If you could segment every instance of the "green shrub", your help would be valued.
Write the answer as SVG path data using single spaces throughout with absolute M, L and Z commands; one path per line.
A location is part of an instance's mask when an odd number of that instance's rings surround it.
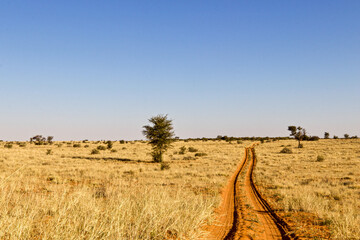
M 90 145 L 85 145 L 84 148 L 88 148 L 89 146 Z
M 170 169 L 170 167 L 169 163 L 165 162 L 161 162 L 160 168 L 161 170 L 165 170 Z
M 196 152 L 195 157 L 199 157 L 206 156 L 208 155 L 205 153 L 197 153 Z
M 198 150 L 198 149 L 191 147 L 189 147 L 188 150 L 190 152 L 197 152 Z
M 289 154 L 293 153 L 291 149 L 286 147 L 285 147 L 279 152 L 282 153 Z
M 118 151 L 115 149 L 111 149 L 111 153 L 114 153 Z
M 108 141 L 106 143 L 107 145 L 107 149 L 111 149 L 113 146 L 113 142 L 112 141 Z
M 106 150 L 106 147 L 102 145 L 101 145 L 97 147 L 97 150 Z
M 76 148 L 80 148 L 81 146 L 81 144 L 77 143 L 78 144 L 73 144 L 73 147 Z
M 186 147 L 184 146 L 183 145 L 180 149 L 179 154 L 183 155 L 183 153 L 184 155 L 186 151 Z
M 319 162 L 323 162 L 325 159 L 325 157 L 321 155 L 318 155 L 316 161 Z
M 118 141 L 121 143 L 119 144 L 125 144 L 125 141 L 123 140 Z
M 97 154 L 98 154 L 101 152 L 97 149 L 93 149 L 91 152 L 92 155 Z
M 3 146 L 6 148 L 11 149 L 13 146 L 13 144 L 11 143 L 7 143 Z

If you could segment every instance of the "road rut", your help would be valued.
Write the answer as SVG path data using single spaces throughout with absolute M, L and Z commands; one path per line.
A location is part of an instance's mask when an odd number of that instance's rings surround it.
M 275 212 L 260 193 L 255 184 L 253 178 L 254 169 L 257 161 L 256 156 L 254 145 L 245 149 L 245 155 L 232 176 L 223 192 L 222 196 L 223 200 L 220 206 L 216 211 L 216 218 L 214 222 L 211 226 L 207 226 L 203 229 L 209 233 L 200 239 L 218 240 L 231 240 L 254 239 L 264 239 L 268 240 L 277 239 L 298 239 L 288 226 Z

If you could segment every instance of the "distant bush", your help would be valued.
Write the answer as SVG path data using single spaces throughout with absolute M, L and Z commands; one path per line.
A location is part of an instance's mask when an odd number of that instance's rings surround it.
M 111 149 L 111 153 L 114 153 L 118 151 L 115 149 Z
M 106 147 L 102 145 L 101 145 L 97 147 L 97 150 L 106 150 Z
M 7 143 L 3 146 L 6 148 L 11 149 L 13 146 L 13 144 L 11 143 Z
M 84 148 L 88 148 L 90 146 L 88 145 L 84 145 Z
M 323 162 L 325 159 L 325 157 L 321 155 L 318 155 L 316 161 L 319 162 Z
M 98 154 L 101 152 L 97 149 L 93 149 L 91 152 L 92 155 L 97 154 Z
M 169 163 L 165 162 L 161 162 L 160 168 L 161 170 L 165 170 L 170 169 L 170 167 Z
M 46 154 L 47 155 L 52 155 L 52 150 L 51 149 L 47 149 Z
M 113 146 L 113 142 L 112 141 L 108 141 L 106 143 L 107 145 L 107 149 L 111 149 Z
M 76 148 L 80 148 L 81 146 L 81 144 L 77 143 L 78 144 L 73 144 L 73 147 Z
M 242 144 L 243 142 L 244 141 L 238 140 L 237 139 L 237 144 Z
M 197 153 L 196 152 L 195 157 L 199 157 L 206 156 L 208 155 L 205 153 Z
M 282 153 L 289 154 L 293 153 L 291 149 L 286 147 L 285 147 L 279 152 Z
M 125 141 L 124 140 L 120 140 L 119 143 L 121 144 L 125 144 Z
M 26 143 L 24 142 L 22 142 L 17 144 L 19 145 L 17 146 L 22 147 L 26 147 Z
M 338 139 L 338 136 L 335 136 L 334 134 L 333 139 Z
M 186 151 L 186 147 L 184 146 L 183 145 L 180 149 L 179 154 L 183 155 L 183 153 L 184 155 Z
M 190 152 L 197 152 L 198 150 L 198 149 L 191 147 L 189 147 L 188 150 Z
M 318 141 L 320 138 L 317 136 L 313 136 L 309 137 L 308 141 Z

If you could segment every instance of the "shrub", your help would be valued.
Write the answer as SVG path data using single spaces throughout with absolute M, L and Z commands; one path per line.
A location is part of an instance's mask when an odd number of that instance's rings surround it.
M 190 147 L 188 149 L 189 152 L 197 152 L 198 150 L 196 148 Z
M 125 144 L 125 141 L 123 140 L 118 141 L 121 143 L 119 144 Z
M 80 148 L 81 146 L 81 144 L 77 143 L 78 144 L 73 144 L 73 147 L 76 148 Z
M 237 140 L 237 144 L 242 144 L 243 142 L 241 140 Z
M 13 144 L 11 143 L 6 143 L 4 146 L 4 147 L 9 149 L 13 147 Z
M 316 161 L 319 162 L 323 162 L 325 159 L 325 157 L 321 155 L 318 155 Z
M 339 139 L 337 138 L 339 137 L 334 135 L 333 139 Z
M 169 163 L 165 162 L 161 162 L 160 168 L 161 170 L 165 170 L 170 169 L 170 167 Z
M 26 143 L 24 142 L 22 142 L 17 144 L 19 145 L 17 146 L 22 147 L 26 147 Z
M 289 154 L 293 153 L 291 149 L 286 147 L 285 147 L 279 152 L 282 153 Z
M 304 147 L 302 143 L 301 145 L 300 143 L 299 148 L 303 148 Z
M 197 153 L 196 152 L 195 157 L 199 157 L 206 156 L 208 155 L 205 153 Z
M 46 154 L 47 155 L 52 155 L 52 150 L 51 149 L 47 149 Z
M 93 149 L 91 152 L 92 155 L 97 154 L 98 154 L 101 152 L 97 149 Z
M 115 149 L 111 149 L 111 153 L 114 153 L 118 151 Z
M 89 146 L 90 145 L 85 145 L 84 148 L 88 148 Z
M 97 147 L 97 150 L 106 150 L 106 147 L 102 145 L 101 145 Z
M 183 146 L 180 148 L 179 154 L 181 154 L 181 155 L 185 154 L 186 148 L 187 147 Z
M 106 143 L 107 145 L 107 149 L 111 149 L 113 147 L 113 143 L 111 141 L 107 141 Z

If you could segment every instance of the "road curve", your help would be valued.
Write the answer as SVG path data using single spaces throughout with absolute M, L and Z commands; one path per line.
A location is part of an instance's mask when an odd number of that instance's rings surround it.
M 264 239 L 268 240 L 277 239 L 298 239 L 292 232 L 288 226 L 273 210 L 260 193 L 255 184 L 253 178 L 253 174 L 257 159 L 256 158 L 254 143 L 250 148 L 245 148 L 245 155 L 232 176 L 222 194 L 223 200 L 220 206 L 216 211 L 216 219 L 212 225 L 203 228 L 208 233 L 200 239 L 219 240 Z

